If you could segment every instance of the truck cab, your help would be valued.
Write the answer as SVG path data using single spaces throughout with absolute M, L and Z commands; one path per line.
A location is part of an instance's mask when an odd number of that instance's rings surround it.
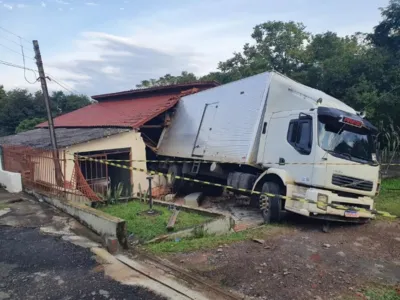
M 379 165 L 377 161 L 374 146 L 374 137 L 377 132 L 375 127 L 351 109 L 344 110 L 330 106 L 323 106 L 323 103 L 307 110 L 293 110 L 274 112 L 269 118 L 264 143 L 259 145 L 264 147 L 261 165 L 266 169 L 266 174 L 276 174 L 283 182 L 286 199 L 274 200 L 282 203 L 278 204 L 286 210 L 310 217 L 339 220 L 356 220 L 360 221 L 375 217 L 369 210 L 373 210 L 373 199 L 379 188 Z M 288 198 L 308 199 L 307 201 L 292 200 Z

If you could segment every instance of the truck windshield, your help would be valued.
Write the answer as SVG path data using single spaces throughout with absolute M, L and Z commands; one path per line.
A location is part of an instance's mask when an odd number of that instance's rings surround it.
M 318 119 L 318 140 L 320 147 L 335 156 L 354 161 L 361 162 L 372 162 L 373 146 L 373 140 L 370 131 L 366 128 L 362 127 L 362 128 L 350 125 L 340 122 L 336 119 L 330 118 L 324 118 L 320 116 Z

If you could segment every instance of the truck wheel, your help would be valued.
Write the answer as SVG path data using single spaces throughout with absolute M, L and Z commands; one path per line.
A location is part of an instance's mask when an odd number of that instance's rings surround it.
M 181 191 L 184 184 L 184 181 L 181 179 L 177 179 L 176 176 L 182 176 L 182 171 L 181 167 L 175 164 L 171 165 L 170 165 L 168 169 L 168 174 L 170 175 L 168 178 L 168 182 L 172 189 L 173 194 L 174 193 L 178 193 Z
M 281 198 L 276 196 L 274 197 L 270 197 L 266 195 L 260 195 L 260 207 L 265 223 L 278 222 L 281 220 Z M 262 193 L 269 193 L 277 195 L 280 195 L 280 189 L 279 185 L 274 182 L 265 182 L 262 188 Z

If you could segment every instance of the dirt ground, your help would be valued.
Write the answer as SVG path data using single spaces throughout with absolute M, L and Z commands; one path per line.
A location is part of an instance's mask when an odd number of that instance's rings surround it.
M 266 236 L 263 244 L 253 241 L 246 241 L 210 250 L 176 254 L 169 256 L 171 261 L 207 279 L 228 289 L 242 293 L 250 298 L 259 299 L 334 299 L 355 296 L 361 288 L 373 283 L 396 285 L 400 284 L 400 220 L 392 221 L 377 221 L 364 225 L 337 225 L 332 227 L 330 233 L 323 233 L 318 223 L 302 219 L 299 225 L 299 220 L 294 221 L 283 233 L 273 236 Z

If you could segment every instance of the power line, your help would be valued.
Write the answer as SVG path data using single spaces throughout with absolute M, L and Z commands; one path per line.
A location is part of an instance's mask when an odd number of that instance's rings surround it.
M 76 94 L 82 94 L 82 93 L 78 91 L 69 85 L 65 82 L 64 82 L 61 80 L 57 78 L 53 75 L 47 72 L 48 75 L 52 78 L 60 82 L 61 81 L 63 85 L 64 85 L 71 90 L 75 91 Z
M 22 69 L 24 70 L 24 73 L 25 73 L 26 70 L 32 71 L 35 77 L 36 78 L 38 77 L 35 70 L 30 68 L 27 68 L 24 66 L 17 65 L 6 61 L 0 60 L 0 64 L 1 64 L 11 67 Z M 25 74 L 24 74 L 25 78 L 27 81 L 28 82 L 32 84 L 36 82 L 38 80 L 36 79 L 36 81 L 32 83 L 27 80 Z
M 9 42 L 16 44 L 17 46 L 21 46 L 19 45 L 21 44 L 11 39 L 9 39 L 3 36 L 0 36 L 0 38 L 1 38 Z M 33 53 L 34 53 L 33 50 L 29 49 L 26 49 L 29 51 Z
M 9 48 L 9 47 L 2 44 L 0 44 L 0 46 L 1 46 L 9 50 L 10 51 L 15 53 L 19 55 L 23 55 L 18 51 L 14 50 L 11 48 Z M 35 58 L 31 57 L 26 56 L 26 57 L 31 59 L 34 60 L 34 59 Z
M 49 80 L 55 83 L 67 91 L 73 94 L 83 94 L 78 91 L 70 87 L 71 88 L 65 87 L 68 86 L 66 83 L 61 83 L 57 80 L 51 74 L 51 77 L 48 77 Z M 11 63 L 6 61 L 0 60 L 0 64 L 25 70 L 28 70 L 33 72 L 35 76 L 35 79 L 37 76 L 36 71 L 33 69 L 24 67 L 24 66 L 19 65 Z M 49 72 L 48 75 L 50 75 Z
M 19 65 L 12 63 L 6 61 L 0 60 L 0 64 L 17 68 L 29 70 L 35 72 L 37 72 L 33 69 L 24 67 L 24 66 Z M 36 77 L 36 74 L 35 75 Z
M 72 89 L 70 89 L 66 87 L 55 79 L 54 79 L 53 75 L 52 77 L 48 77 L 50 81 L 52 81 L 67 91 L 73 94 L 79 94 L 79 92 L 71 88 Z
M 25 60 L 24 49 L 22 43 L 22 38 L 20 38 L 20 43 L 21 51 L 23 59 L 24 73 L 24 77 L 27 83 L 28 82 L 29 84 L 33 84 L 37 82 L 37 78 L 34 82 L 30 82 L 26 77 L 26 69 Z
M 35 77 L 37 77 L 36 74 L 35 70 L 27 68 L 26 69 L 25 62 L 25 58 L 27 58 L 31 59 L 35 61 L 35 58 L 31 57 L 25 56 L 23 47 L 22 42 L 29 43 L 27 44 L 31 45 L 31 42 L 19 35 L 1 26 L 0 25 L 0 29 L 14 36 L 18 37 L 20 42 L 19 44 L 16 42 L 7 38 L 3 37 L 0 37 L 10 42 L 14 43 L 19 46 L 21 47 L 21 53 L 6 46 L 2 44 L 0 44 L 0 46 L 2 46 L 10 51 L 11 51 L 17 54 L 22 55 L 23 61 L 24 66 L 21 66 L 3 61 L 0 61 L 2 64 L 13 67 L 24 69 L 24 75 L 25 79 L 28 83 L 32 83 L 27 80 L 25 73 L 25 70 L 30 70 L 34 72 L 35 72 Z M 58 82 L 62 80 L 56 80 L 54 76 L 49 73 L 46 73 L 52 77 L 47 77 L 48 79 L 53 81 L 61 87 L 66 90 L 74 94 L 81 94 L 81 93 L 74 89 L 66 83 L 64 82 L 62 83 Z
M 384 97 L 398 89 L 400 89 L 400 85 L 396 86 L 389 91 L 382 95 L 378 98 L 371 102 L 367 105 L 364 108 L 364 110 L 370 106 L 372 104 L 373 104 Z
M 31 45 L 31 42 L 17 34 L 1 26 L 0 25 L 0 29 L 6 32 L 19 38 L 22 39 L 22 40 L 30 45 Z

